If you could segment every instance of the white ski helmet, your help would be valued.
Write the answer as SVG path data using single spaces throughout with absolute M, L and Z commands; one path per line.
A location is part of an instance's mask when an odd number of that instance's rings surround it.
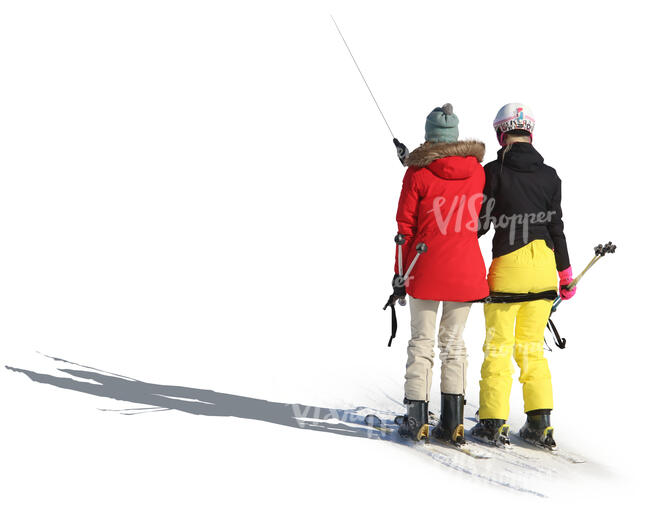
M 496 115 L 493 126 L 497 133 L 500 143 L 503 144 L 504 136 L 506 132 L 517 129 L 528 131 L 532 135 L 534 130 L 535 124 L 534 116 L 530 108 L 523 104 L 519 103 L 510 103 L 503 106 Z

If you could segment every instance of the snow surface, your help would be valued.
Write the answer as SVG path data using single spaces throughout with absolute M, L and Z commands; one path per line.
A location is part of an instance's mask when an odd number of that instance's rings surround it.
M 261 512 L 295 515 L 378 515 L 415 511 L 492 512 L 535 515 L 638 511 L 647 483 L 647 321 L 646 160 L 647 80 L 643 53 L 649 41 L 636 3 L 561 2 L 365 3 L 239 3 L 236 7 L 213 2 L 41 2 L 2 3 L 0 14 L 0 143 L 0 315 L 0 367 L 2 459 L 0 505 L 2 515 L 249 515 Z M 433 107 L 451 101 L 461 120 L 461 137 L 485 140 L 489 160 L 497 150 L 490 123 L 500 105 L 514 100 L 531 104 L 537 116 L 536 146 L 563 178 L 565 222 L 574 271 L 590 261 L 593 245 L 613 239 L 620 249 L 589 271 L 573 300 L 562 304 L 555 321 L 568 340 L 567 350 L 549 352 L 555 394 L 554 425 L 559 446 L 587 460 L 575 465 L 536 450 L 515 447 L 525 458 L 497 453 L 491 460 L 478 460 L 446 448 L 419 449 L 380 439 L 354 422 L 369 410 L 386 416 L 400 411 L 409 314 L 400 307 L 398 339 L 388 350 L 389 315 L 381 310 L 392 278 L 394 215 L 402 174 L 387 131 L 330 20 L 334 13 L 396 135 L 412 149 L 422 141 L 424 117 Z M 470 354 L 467 418 L 476 409 L 483 331 L 481 307 L 474 307 L 465 336 Z M 512 430 L 524 423 L 520 388 L 515 380 L 511 401 Z M 295 409 L 332 409 L 300 422 Z M 489 236 L 480 243 L 487 261 L 490 257 Z

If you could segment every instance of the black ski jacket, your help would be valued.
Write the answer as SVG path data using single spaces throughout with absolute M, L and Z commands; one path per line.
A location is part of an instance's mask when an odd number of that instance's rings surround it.
M 486 233 L 492 225 L 496 226 L 492 249 L 493 259 L 516 250 L 537 239 L 543 239 L 554 252 L 558 272 L 571 266 L 563 226 L 561 204 L 561 181 L 555 170 L 543 163 L 543 158 L 530 143 L 518 142 L 499 150 L 498 159 L 485 165 L 486 180 L 482 207 L 480 212 L 478 233 L 479 237 Z

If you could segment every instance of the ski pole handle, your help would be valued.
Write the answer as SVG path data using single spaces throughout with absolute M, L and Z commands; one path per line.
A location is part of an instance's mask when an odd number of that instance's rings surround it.
M 406 166 L 406 161 L 409 155 L 408 148 L 403 144 L 396 138 L 393 138 L 393 143 L 396 147 L 397 153 L 398 158 L 403 166 Z
M 566 290 L 570 290 L 574 289 L 577 284 L 582 277 L 589 269 L 591 267 L 602 257 L 596 255 L 585 268 L 571 283 L 566 286 Z M 560 296 L 557 296 L 552 305 L 551 313 L 555 312 L 563 300 Z

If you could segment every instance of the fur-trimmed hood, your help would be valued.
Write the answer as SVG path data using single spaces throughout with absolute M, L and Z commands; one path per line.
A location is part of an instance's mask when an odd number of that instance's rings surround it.
M 406 161 L 407 166 L 417 167 L 421 168 L 426 167 L 434 161 L 443 158 L 453 156 L 465 157 L 470 156 L 475 156 L 480 163 L 484 159 L 485 147 L 483 142 L 471 140 L 449 143 L 440 143 L 426 142 L 411 152 Z

